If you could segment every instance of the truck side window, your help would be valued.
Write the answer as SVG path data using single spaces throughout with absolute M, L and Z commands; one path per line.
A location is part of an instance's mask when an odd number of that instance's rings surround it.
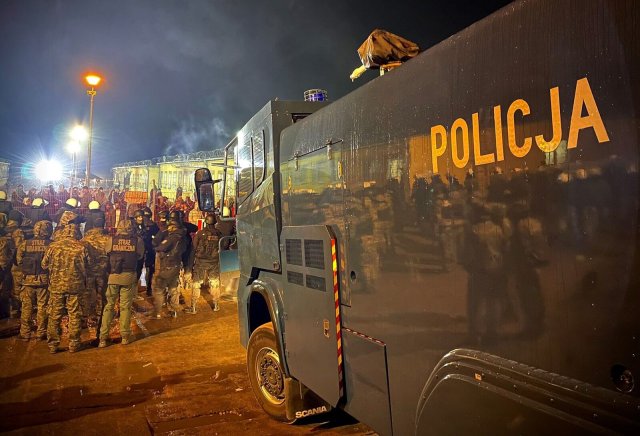
M 251 137 L 248 136 L 238 144 L 237 153 L 238 179 L 238 204 L 242 203 L 253 191 L 252 151 Z
M 254 189 L 258 187 L 263 180 L 265 171 L 265 151 L 264 130 L 262 130 L 253 136 L 253 155 L 254 177 Z

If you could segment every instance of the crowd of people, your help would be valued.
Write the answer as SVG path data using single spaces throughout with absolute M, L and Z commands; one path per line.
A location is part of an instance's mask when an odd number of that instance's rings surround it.
M 119 306 L 121 344 L 126 345 L 133 340 L 130 324 L 133 300 L 151 298 L 153 303 L 152 320 L 165 316 L 175 318 L 181 311 L 181 297 L 190 298 L 184 313 L 196 314 L 201 288 L 208 287 L 214 301 L 214 310 L 218 310 L 219 288 L 219 253 L 221 237 L 234 234 L 234 226 L 211 213 L 206 215 L 202 229 L 189 222 L 182 209 L 160 209 L 154 214 L 148 206 L 138 207 L 131 216 L 123 214 L 113 234 L 106 229 L 107 215 L 104 205 L 120 194 L 114 190 L 105 195 L 105 203 L 100 203 L 101 187 L 91 192 L 92 197 L 84 196 L 88 209 L 81 211 L 76 197 L 65 198 L 63 186 L 58 196 L 50 191 L 49 204 L 60 204 L 52 217 L 44 208 L 45 197 L 34 197 L 26 214 L 12 206 L 15 201 L 8 200 L 4 191 L 0 191 L 0 318 L 20 318 L 20 340 L 46 340 L 51 354 L 59 351 L 62 318 L 66 310 L 68 317 L 69 352 L 75 352 L 81 349 L 80 332 L 85 325 L 96 325 L 96 342 L 100 348 L 108 346 L 111 324 Z M 144 271 L 146 296 L 137 294 Z M 37 313 L 34 332 L 32 316 Z M 222 249 L 228 248 L 228 243 L 222 243 Z M 18 198 L 24 191 L 16 191 Z
M 56 211 L 71 199 L 75 199 L 78 208 L 82 210 L 87 208 L 90 202 L 96 201 L 105 214 L 107 228 L 115 228 L 119 214 L 131 217 L 142 203 L 137 201 L 127 201 L 127 190 L 116 187 L 109 189 L 101 187 L 90 188 L 86 186 L 66 188 L 64 184 L 60 184 L 56 190 L 52 184 L 39 187 L 31 187 L 27 192 L 21 183 L 4 190 L 3 199 L 8 201 L 13 207 L 20 210 L 27 209 L 35 203 L 44 205 L 45 210 Z M 183 195 L 183 189 L 179 186 L 176 190 L 175 200 L 172 201 L 157 188 L 152 189 L 146 200 L 142 200 L 144 204 L 154 208 L 155 212 L 171 211 L 181 211 L 185 217 L 185 221 L 194 222 L 203 216 L 191 195 Z

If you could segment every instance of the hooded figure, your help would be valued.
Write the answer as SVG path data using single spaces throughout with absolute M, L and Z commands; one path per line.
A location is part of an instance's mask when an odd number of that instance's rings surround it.
M 49 269 L 50 318 L 47 331 L 49 351 L 56 354 L 60 340 L 60 325 L 65 307 L 69 316 L 69 352 L 79 351 L 81 319 L 80 300 L 86 289 L 86 276 L 89 256 L 88 251 L 84 244 L 77 240 L 80 233 L 77 221 L 78 215 L 73 212 L 66 211 L 61 215 L 59 228 L 55 233 L 55 239 L 46 250 L 41 264 L 43 269 Z
M 17 249 L 16 262 L 23 272 L 23 289 L 21 295 L 22 310 L 21 312 L 20 335 L 21 340 L 29 340 L 31 335 L 31 320 L 34 304 L 37 304 L 37 332 L 36 339 L 41 340 L 46 339 L 47 320 L 48 316 L 47 309 L 49 297 L 48 290 L 49 279 L 47 270 L 42 268 L 41 262 L 45 252 L 50 243 L 53 230 L 52 223 L 46 220 L 40 220 L 34 226 L 34 237 L 23 242 Z

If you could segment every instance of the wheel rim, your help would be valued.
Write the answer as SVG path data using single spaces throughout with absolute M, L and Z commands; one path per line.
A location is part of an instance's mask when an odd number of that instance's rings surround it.
M 266 347 L 260 350 L 257 354 L 256 363 L 256 372 L 259 389 L 263 397 L 272 404 L 279 405 L 283 403 L 285 399 L 284 392 L 284 375 L 277 352 L 270 348 Z

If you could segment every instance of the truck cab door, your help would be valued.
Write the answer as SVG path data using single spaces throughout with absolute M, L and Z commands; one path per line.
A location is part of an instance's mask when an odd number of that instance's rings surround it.
M 284 288 L 283 299 L 285 315 L 285 353 L 290 374 L 334 407 L 343 395 L 343 376 L 342 347 L 338 285 L 336 240 L 328 226 L 320 225 L 283 227 L 281 240 L 284 248 L 283 259 L 283 274 Z

